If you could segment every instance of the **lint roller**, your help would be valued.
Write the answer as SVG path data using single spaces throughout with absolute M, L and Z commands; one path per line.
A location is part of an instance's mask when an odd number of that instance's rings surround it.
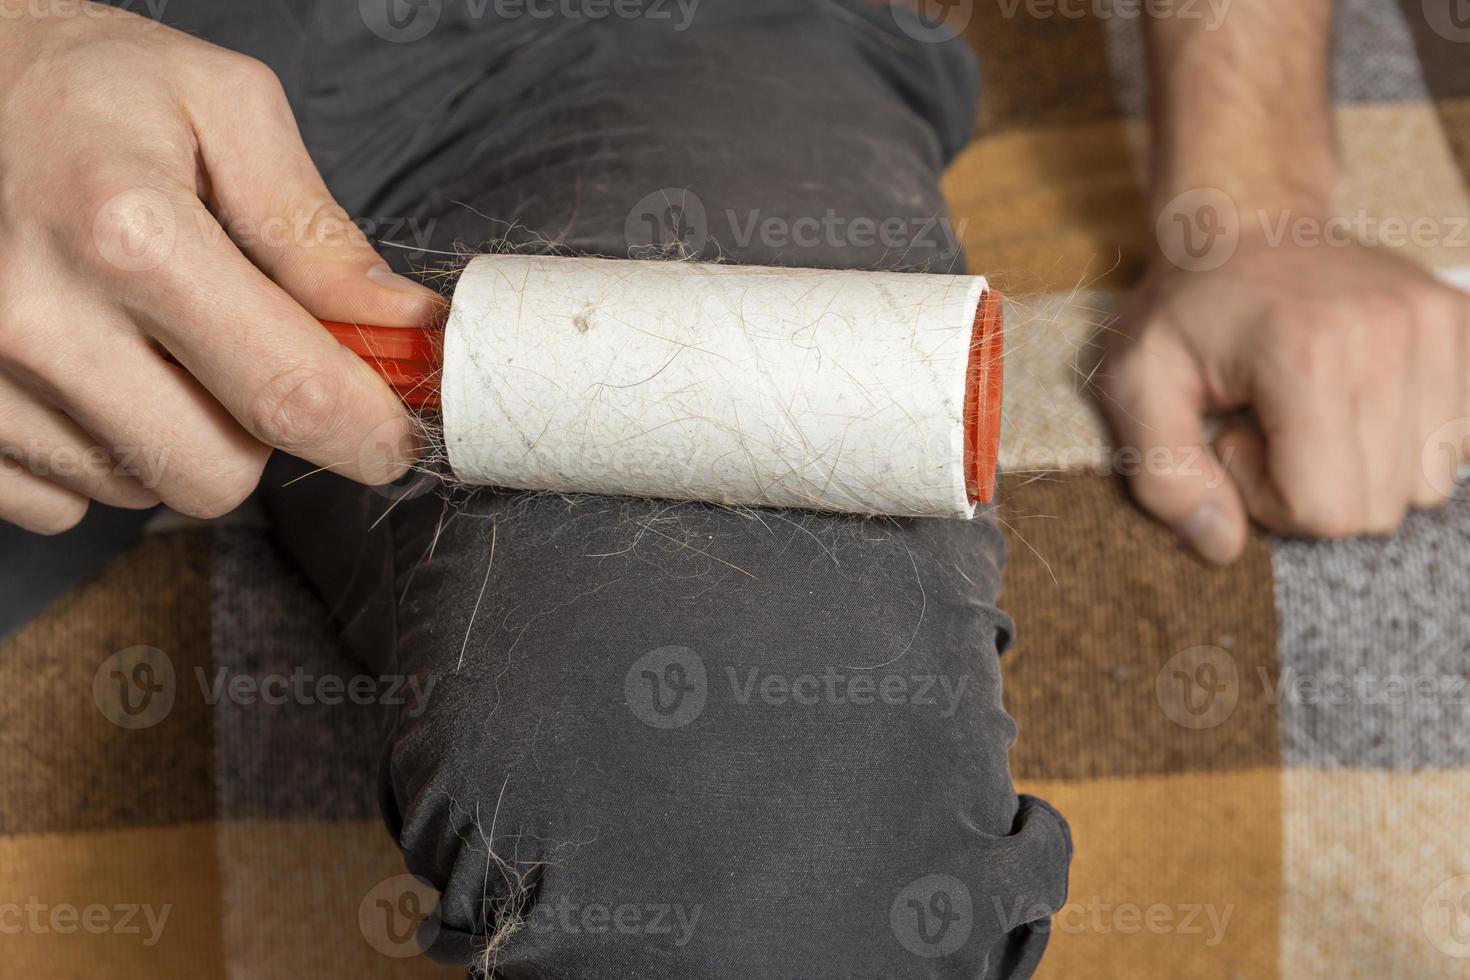
M 898 516 L 968 518 L 993 496 L 1001 410 L 1002 318 L 999 298 L 982 277 L 488 254 L 471 260 L 458 280 L 442 340 L 422 331 L 328 323 L 335 336 L 374 365 L 411 406 L 441 410 L 448 463 L 455 477 L 469 484 Z

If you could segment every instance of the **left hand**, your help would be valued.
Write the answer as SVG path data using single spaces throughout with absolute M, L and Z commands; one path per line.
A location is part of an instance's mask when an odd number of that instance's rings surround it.
M 1470 415 L 1470 298 L 1389 251 L 1357 245 L 1270 243 L 1259 229 L 1244 235 L 1231 259 L 1212 271 L 1187 271 L 1159 260 L 1126 305 L 1100 374 L 1102 401 L 1122 445 L 1142 454 L 1129 476 L 1137 500 L 1209 562 L 1231 563 L 1245 548 L 1248 516 L 1275 532 L 1335 538 L 1393 532 L 1411 507 L 1435 507 L 1452 491 Z M 1229 428 L 1210 445 L 1205 436 L 1205 415 L 1249 408 L 1258 426 Z

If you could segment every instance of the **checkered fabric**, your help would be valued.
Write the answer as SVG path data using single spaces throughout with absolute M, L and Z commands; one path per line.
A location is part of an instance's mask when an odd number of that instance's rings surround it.
M 1012 762 L 1019 787 L 1051 801 L 1070 819 L 1077 846 L 1069 901 L 1054 925 L 1045 978 L 1470 977 L 1470 497 L 1412 519 L 1395 539 L 1313 543 L 1254 536 L 1242 561 L 1223 571 L 1202 567 L 1131 506 L 1112 468 L 1107 434 L 1083 388 L 1099 330 L 1152 245 L 1144 207 L 1145 87 L 1135 3 L 959 3 L 984 66 L 986 95 L 975 141 L 948 174 L 946 189 L 974 271 L 988 273 L 1011 299 L 1001 505 L 1012 551 L 1002 604 L 1018 620 L 1019 643 L 1006 657 L 1007 702 L 1021 729 Z M 257 683 L 299 672 L 352 677 L 320 605 L 258 527 L 238 524 L 155 532 L 0 648 L 0 898 L 32 918 L 22 930 L 0 915 L 0 976 L 32 978 L 423 978 L 461 974 L 426 962 L 404 939 L 415 896 L 375 807 L 378 744 L 368 715 L 354 703 L 278 704 L 220 695 L 219 683 Z M 1341 211 L 1381 222 L 1431 217 L 1443 234 L 1403 250 L 1439 270 L 1470 264 L 1470 30 L 1439 8 L 1459 0 L 1339 0 L 1334 99 L 1344 169 Z

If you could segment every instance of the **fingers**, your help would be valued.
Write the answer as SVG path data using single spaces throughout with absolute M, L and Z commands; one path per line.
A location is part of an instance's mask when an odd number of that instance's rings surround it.
M 358 480 L 377 485 L 400 477 L 417 446 L 407 414 L 395 395 L 362 360 L 343 347 L 291 297 L 250 263 L 225 236 L 193 233 L 209 217 L 201 209 L 179 225 L 180 244 L 155 276 L 135 285 L 128 296 L 129 312 L 257 440 Z M 365 447 L 370 435 L 374 443 L 382 452 Z
M 49 535 L 61 533 L 75 526 L 86 513 L 88 502 L 86 497 L 27 471 L 11 459 L 0 457 L 0 519 L 12 523 L 35 533 Z
M 327 189 L 304 146 L 284 92 L 269 67 L 243 57 L 235 63 L 240 74 L 238 100 L 208 103 L 196 124 L 209 181 L 208 200 L 224 228 L 255 265 L 316 318 L 392 326 L 421 326 L 443 306 L 439 294 L 392 272 Z
M 1234 454 L 1230 470 L 1253 518 L 1270 530 L 1286 534 L 1339 538 L 1362 532 L 1369 515 L 1370 474 L 1369 447 L 1353 393 L 1341 381 L 1348 376 L 1343 349 L 1324 341 L 1308 343 L 1291 355 L 1275 356 L 1257 369 L 1254 410 L 1261 427 L 1260 435 L 1236 430 L 1221 437 L 1220 451 Z M 1397 460 L 1388 467 L 1397 471 Z
M 1447 287 L 1444 292 L 1444 309 L 1428 323 L 1419 360 L 1422 381 L 1418 388 L 1423 394 L 1419 407 L 1418 424 L 1419 439 L 1410 471 L 1414 478 L 1411 493 L 1413 507 L 1424 509 L 1435 507 L 1445 502 L 1454 492 L 1459 469 L 1470 453 L 1470 376 L 1470 348 L 1465 337 L 1470 324 L 1470 297 Z
M 82 18 L 63 31 L 35 35 L 10 46 L 23 75 L 41 85 L 32 98 L 8 100 L 2 108 L 12 122 L 0 171 L 0 358 L 0 454 L 8 453 L 0 489 L 0 514 L 28 527 L 55 531 L 80 518 L 89 497 L 124 506 L 148 506 L 157 498 L 186 513 L 208 517 L 229 510 L 253 489 L 272 445 L 370 483 L 399 476 L 416 445 L 405 410 L 385 383 L 319 326 L 318 319 L 406 326 L 424 324 L 442 305 L 436 293 L 394 276 L 328 193 L 306 153 L 280 86 L 260 63 L 169 31 L 128 43 Z M 121 117 L 110 94 L 122 80 L 136 97 Z M 129 452 L 150 468 L 145 479 L 132 471 Z
M 49 357 L 33 365 L 24 380 L 28 389 L 39 393 L 98 445 L 109 447 L 117 459 L 125 460 L 158 499 L 179 512 L 202 518 L 217 517 L 235 508 L 255 488 L 270 450 L 242 428 L 219 403 L 181 367 L 168 363 L 132 325 L 98 311 L 91 316 L 100 329 L 78 342 L 59 338 Z
M 1393 296 L 1366 292 L 1330 323 L 1277 325 L 1278 335 L 1290 328 L 1299 341 L 1263 359 L 1255 379 L 1255 409 L 1265 433 L 1264 441 L 1236 432 L 1224 441 L 1239 454 L 1239 464 L 1230 468 L 1255 520 L 1280 533 L 1332 538 L 1395 532 L 1411 507 L 1436 507 L 1450 496 L 1463 448 L 1455 445 L 1463 434 L 1464 362 L 1462 358 L 1465 302 L 1412 269 Z
M 1129 481 L 1134 496 L 1143 507 L 1168 526 L 1204 560 L 1221 564 L 1232 562 L 1244 548 L 1248 529 L 1244 509 L 1234 486 L 1207 446 L 1202 419 L 1206 407 L 1198 372 L 1187 353 L 1171 343 L 1140 344 L 1118 361 L 1105 383 L 1103 400 L 1121 447 L 1137 454 L 1137 467 L 1130 467 Z
M 158 496 L 146 487 L 129 459 L 121 459 L 98 443 L 67 416 L 53 407 L 44 404 L 4 376 L 0 376 L 0 453 L 34 474 L 67 488 L 83 496 L 112 506 L 135 509 L 151 507 L 159 502 Z

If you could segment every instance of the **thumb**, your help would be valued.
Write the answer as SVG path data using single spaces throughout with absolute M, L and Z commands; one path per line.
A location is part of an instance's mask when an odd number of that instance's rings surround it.
M 1205 402 L 1200 374 L 1191 357 L 1176 345 L 1153 343 L 1147 348 L 1136 346 L 1122 355 L 1114 371 L 1105 377 L 1102 401 L 1122 451 L 1118 459 L 1138 504 L 1165 524 L 1200 557 L 1217 565 L 1233 562 L 1245 548 L 1248 526 L 1245 510 L 1235 486 L 1209 448 L 1203 425 Z
M 196 114 L 196 128 L 207 181 L 207 200 L 220 223 L 246 256 L 313 316 L 320 319 L 391 326 L 419 326 L 429 321 L 444 303 L 438 293 L 393 272 L 330 193 L 305 148 L 284 91 L 269 68 L 247 60 L 243 81 L 229 101 L 215 100 Z

